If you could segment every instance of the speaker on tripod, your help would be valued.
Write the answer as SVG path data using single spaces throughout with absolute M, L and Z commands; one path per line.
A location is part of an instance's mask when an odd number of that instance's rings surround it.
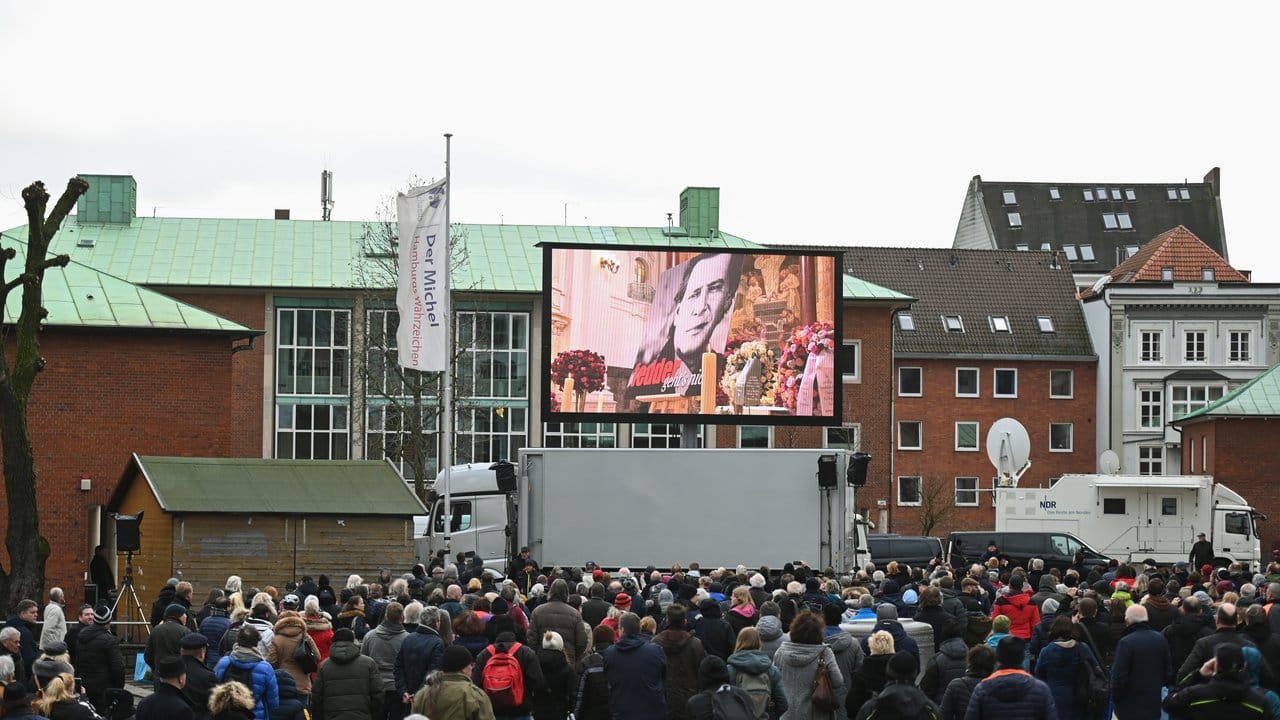
M 135 515 L 115 515 L 117 553 L 122 552 L 126 553 L 126 567 L 118 593 L 110 609 L 115 622 L 123 625 L 122 640 L 129 642 L 132 638 L 132 626 L 139 625 L 146 628 L 146 635 L 150 635 L 149 617 L 144 610 L 133 584 L 133 553 L 141 551 L 141 527 L 144 511 L 140 511 Z M 122 601 L 128 598 L 133 603 L 125 602 L 122 611 L 117 613 Z M 128 618 L 136 612 L 134 621 Z

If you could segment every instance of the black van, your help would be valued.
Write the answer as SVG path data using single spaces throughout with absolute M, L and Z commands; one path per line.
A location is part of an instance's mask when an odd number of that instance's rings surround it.
M 914 567 L 927 568 L 930 561 L 943 555 L 943 544 L 940 538 L 924 536 L 907 536 L 892 534 L 868 534 L 867 539 L 871 560 L 878 569 L 884 570 L 890 561 L 896 561 Z
M 995 542 L 1000 555 L 1008 559 L 1010 567 L 1021 566 L 1029 569 L 1029 561 L 1034 558 L 1043 559 L 1046 570 L 1056 567 L 1063 571 L 1071 567 L 1076 553 L 1082 553 L 1086 567 L 1094 566 L 1107 567 L 1110 558 L 1094 550 L 1081 540 L 1073 535 L 1061 532 L 1004 532 L 985 531 L 981 532 L 952 532 L 946 541 L 951 567 L 960 568 L 980 561 L 990 542 Z

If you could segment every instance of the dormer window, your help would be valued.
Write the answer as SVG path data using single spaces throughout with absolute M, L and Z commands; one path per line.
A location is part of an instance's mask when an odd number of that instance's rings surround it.
M 1078 258 L 1077 250 L 1075 245 L 1063 245 L 1063 251 L 1068 261 L 1072 262 L 1076 262 Z
M 1180 200 L 1185 201 L 1189 201 L 1190 199 L 1189 188 L 1183 187 L 1179 189 Z
M 1202 268 L 1201 274 L 1202 278 L 1202 281 L 1210 282 L 1215 281 L 1216 277 L 1215 269 L 1211 267 Z
M 1012 228 L 1022 228 L 1022 220 L 1019 212 L 1009 212 L 1008 215 L 1009 226 Z
M 1007 190 L 1002 192 L 1003 202 L 1004 205 L 1016 205 L 1017 203 L 1015 191 Z
M 1058 187 L 1051 187 L 1048 189 L 1050 201 L 1061 201 L 1061 196 Z
M 1161 280 L 1167 282 L 1174 281 L 1174 267 L 1162 267 L 1161 270 Z
M 1125 197 L 1126 201 L 1132 202 L 1136 201 L 1136 193 L 1134 189 L 1130 188 L 1125 190 Z
M 1093 249 L 1091 245 L 1086 244 L 1081 246 L 1079 248 L 1082 261 L 1087 262 L 1095 262 L 1095 257 Z
M 944 315 L 943 317 L 944 327 L 947 332 L 955 332 L 964 333 L 964 326 L 961 316 L 957 315 Z
M 1001 333 L 1011 333 L 1011 328 L 1008 316 L 989 316 L 989 322 L 992 332 Z
M 1037 316 L 1037 322 L 1040 332 L 1045 333 L 1051 333 L 1055 332 L 1055 328 L 1053 320 L 1051 316 Z
M 1088 188 L 1084 188 L 1082 192 L 1083 197 L 1084 201 L 1089 202 L 1094 201 L 1094 197 L 1092 189 Z
M 911 313 L 902 313 L 898 315 L 898 322 L 899 328 L 903 331 L 913 331 L 916 329 L 913 317 Z

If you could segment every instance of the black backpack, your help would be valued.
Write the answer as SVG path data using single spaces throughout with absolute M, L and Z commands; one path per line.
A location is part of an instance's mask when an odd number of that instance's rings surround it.
M 711 694 L 712 708 L 712 716 L 714 720 L 754 720 L 755 714 L 753 702 L 750 695 L 746 691 L 725 683 Z
M 242 683 L 252 692 L 254 691 L 253 673 L 254 667 L 244 668 L 238 665 L 234 662 L 229 662 L 223 673 L 220 684 L 236 681 Z

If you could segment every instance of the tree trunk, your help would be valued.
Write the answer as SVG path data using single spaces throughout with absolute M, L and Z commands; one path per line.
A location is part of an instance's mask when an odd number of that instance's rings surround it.
M 40 534 L 37 504 L 34 459 L 24 411 L 10 384 L 0 382 L 0 439 L 3 443 L 3 463 L 7 501 L 7 527 L 5 540 L 10 560 L 10 573 L 0 572 L 0 598 L 5 598 L 10 609 L 23 599 L 32 599 L 39 603 L 43 596 L 45 564 L 50 553 L 49 543 Z

